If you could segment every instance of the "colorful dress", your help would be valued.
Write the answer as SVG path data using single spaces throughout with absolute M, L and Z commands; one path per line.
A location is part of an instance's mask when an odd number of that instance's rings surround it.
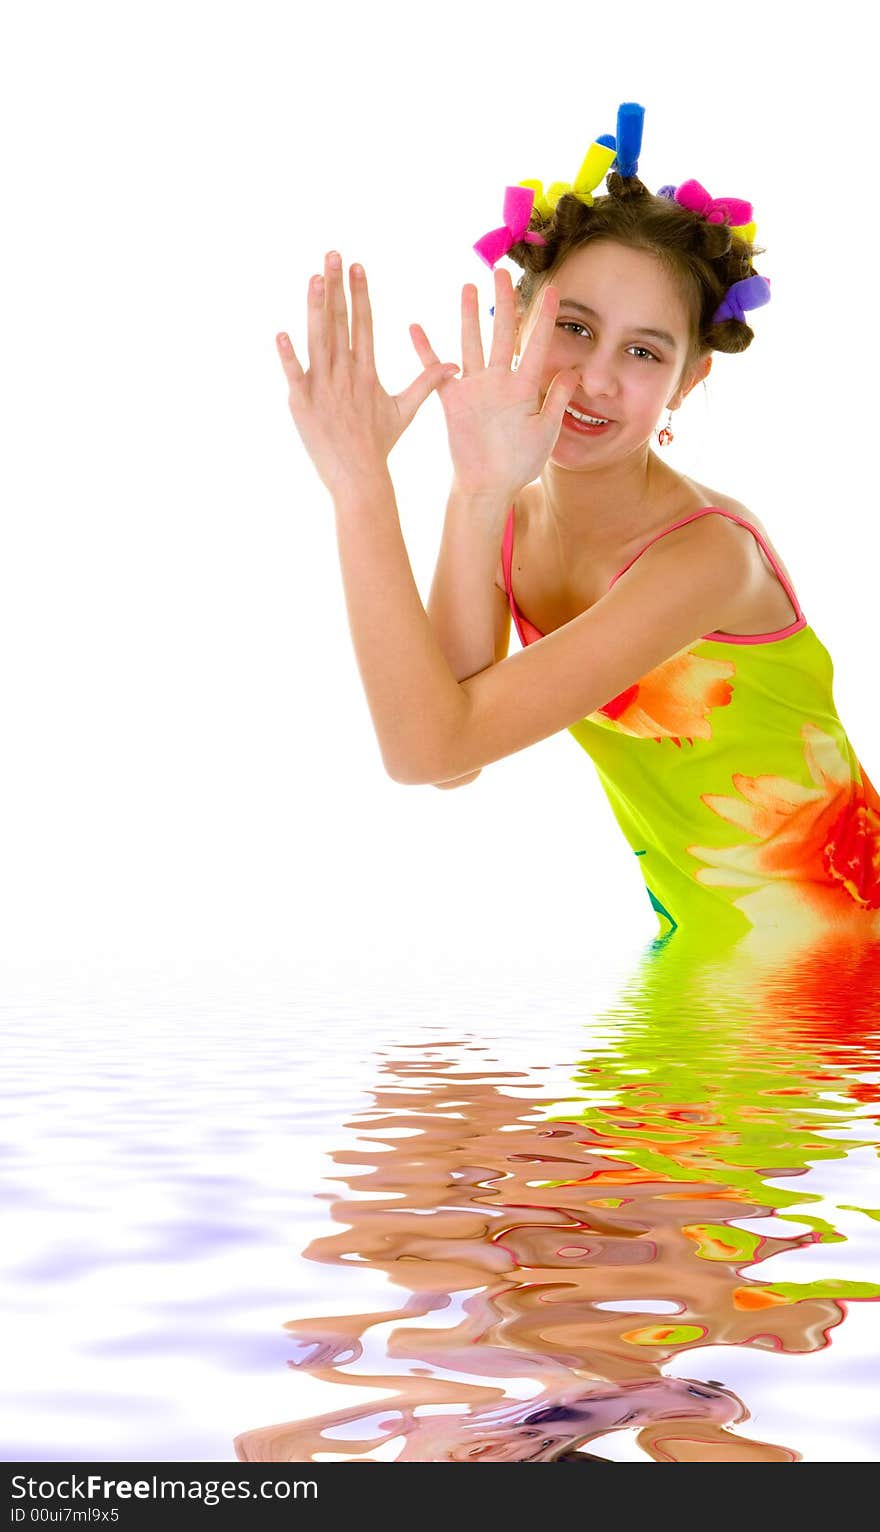
M 611 581 L 610 587 L 656 539 L 704 514 L 721 514 L 749 529 L 758 540 L 791 601 L 798 620 L 775 632 L 746 636 L 712 632 L 677 653 L 568 730 L 592 759 L 615 817 L 637 858 L 663 935 L 698 924 L 734 938 L 760 926 L 807 939 L 825 932 L 880 936 L 880 799 L 852 749 L 832 698 L 832 658 L 802 613 L 797 597 L 763 536 L 750 521 L 720 507 L 708 506 L 683 517 L 651 538 Z M 512 589 L 513 507 L 502 544 L 504 575 L 512 616 L 523 647 L 545 636 L 518 611 Z

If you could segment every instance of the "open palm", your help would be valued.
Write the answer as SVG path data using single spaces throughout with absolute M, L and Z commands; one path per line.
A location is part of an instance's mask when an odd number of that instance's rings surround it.
M 286 331 L 277 333 L 276 345 L 289 386 L 288 404 L 300 437 L 326 487 L 334 494 L 360 484 L 385 463 L 390 452 L 423 403 L 450 369 L 457 372 L 457 365 L 434 360 L 405 390 L 393 396 L 383 388 L 376 373 L 371 308 L 365 271 L 356 262 L 350 269 L 352 307 L 351 334 L 339 252 L 326 252 L 323 278 L 316 274 L 309 283 L 307 305 L 309 369 L 304 371 Z
M 565 408 L 577 386 L 577 369 L 569 368 L 556 373 L 542 401 L 541 380 L 554 329 L 559 299 L 558 289 L 549 283 L 544 289 L 538 318 L 516 371 L 512 367 L 515 333 L 515 298 L 509 272 L 496 268 L 494 330 L 489 362 L 485 362 L 478 315 L 478 291 L 472 283 L 462 289 L 462 376 L 444 380 L 436 389 L 444 410 L 456 482 L 466 493 L 514 495 L 541 472 L 560 432 Z M 415 349 L 426 368 L 439 361 L 420 325 L 409 327 Z

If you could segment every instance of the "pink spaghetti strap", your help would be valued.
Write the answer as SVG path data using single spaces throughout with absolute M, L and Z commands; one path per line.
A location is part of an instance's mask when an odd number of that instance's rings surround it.
M 525 647 L 530 643 L 538 640 L 544 636 L 519 610 L 513 594 L 512 585 L 512 561 L 514 526 L 514 507 L 512 504 L 505 528 L 502 544 L 502 563 L 509 606 L 521 644 Z
M 784 628 L 767 634 L 743 635 L 728 634 L 719 631 L 703 636 L 707 638 L 718 638 L 739 643 L 759 643 L 766 640 L 785 637 L 806 626 L 806 619 L 794 590 L 767 542 L 756 526 L 747 519 L 720 507 L 708 506 L 688 514 L 669 526 L 656 533 L 612 579 L 608 589 L 633 565 L 650 546 L 668 533 L 699 517 L 709 514 L 720 514 L 747 528 L 755 537 L 764 551 L 776 575 L 789 598 L 796 614 L 796 620 Z
M 512 600 L 511 572 L 513 537 L 513 522 L 514 508 L 511 506 L 505 527 L 502 545 L 502 560 L 505 583 L 508 596 Z
M 719 640 L 727 643 L 746 644 L 758 644 L 785 638 L 803 629 L 808 624 L 794 590 L 762 534 L 749 520 L 720 507 L 707 506 L 690 513 L 656 533 L 611 580 L 608 591 L 657 539 L 697 518 L 710 513 L 720 514 L 735 521 L 752 532 L 765 552 L 797 615 L 796 620 L 784 628 L 767 633 L 753 634 L 729 634 L 718 630 L 701 636 L 707 640 Z M 512 560 L 514 525 L 514 509 L 512 505 L 505 529 L 502 546 L 502 560 L 509 605 L 522 644 L 536 641 L 545 635 L 519 612 L 512 590 Z

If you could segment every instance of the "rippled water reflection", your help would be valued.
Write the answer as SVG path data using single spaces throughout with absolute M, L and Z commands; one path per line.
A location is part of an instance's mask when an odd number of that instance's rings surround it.
M 470 993 L 428 984 L 409 1002 L 298 988 L 295 977 L 260 979 L 208 1004 L 199 985 L 68 995 L 22 991 L 3 1013 L 9 1086 L 4 1129 L 5 1309 L 10 1323 L 12 1396 L 3 1425 L 7 1458 L 316 1461 L 875 1461 L 877 1457 L 877 1105 L 880 1088 L 880 944 L 831 945 L 785 956 L 687 944 L 680 936 L 647 948 L 609 994 L 583 974 L 578 988 L 554 975 L 538 994 Z

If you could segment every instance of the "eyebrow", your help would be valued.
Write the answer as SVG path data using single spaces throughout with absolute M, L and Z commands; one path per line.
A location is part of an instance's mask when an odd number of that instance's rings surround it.
M 652 337 L 674 349 L 676 344 L 674 337 L 666 331 L 647 327 L 634 327 L 630 332 Z M 596 311 L 588 306 L 574 300 L 560 299 L 559 308 L 567 307 L 578 311 L 596 320 L 600 317 Z

